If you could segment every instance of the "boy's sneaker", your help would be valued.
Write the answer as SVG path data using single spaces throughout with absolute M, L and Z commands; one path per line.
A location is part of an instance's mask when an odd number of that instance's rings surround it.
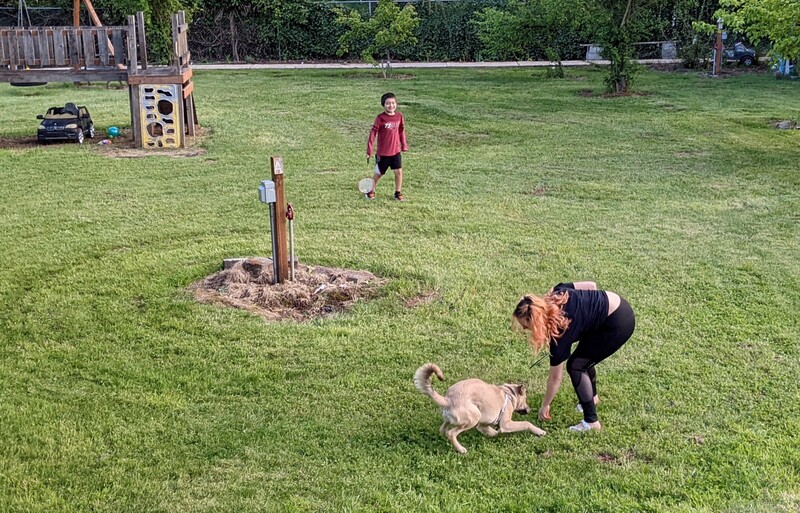
M 406 199 L 402 193 L 398 191 L 396 191 L 394 197 L 395 200 L 401 201 L 405 201 Z
M 367 193 L 365 194 L 365 198 L 370 200 L 375 198 L 376 196 L 374 190 Z

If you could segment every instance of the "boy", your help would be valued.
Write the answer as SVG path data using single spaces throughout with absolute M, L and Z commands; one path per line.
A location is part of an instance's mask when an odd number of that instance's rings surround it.
M 386 93 L 381 98 L 381 103 L 385 111 L 378 115 L 369 134 L 367 148 L 367 160 L 368 164 L 373 151 L 373 143 L 377 135 L 376 164 L 372 188 L 365 196 L 368 199 L 375 199 L 375 187 L 388 168 L 394 170 L 395 180 L 395 193 L 394 198 L 399 201 L 406 201 L 402 193 L 402 170 L 401 153 L 408 150 L 406 139 L 404 120 L 403 115 L 397 110 L 397 99 L 393 93 Z

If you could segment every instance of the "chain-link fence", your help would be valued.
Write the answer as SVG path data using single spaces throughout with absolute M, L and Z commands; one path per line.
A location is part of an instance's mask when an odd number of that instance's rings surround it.
M 72 11 L 54 7 L 32 7 L 20 10 L 16 7 L 0 7 L 0 26 L 36 26 L 66 26 L 72 24 Z
M 318 0 L 312 3 L 340 5 L 358 9 L 371 15 L 374 9 L 378 5 L 378 0 Z M 454 2 L 462 2 L 465 0 L 394 0 L 399 5 L 412 4 L 430 4 Z M 497 0 L 472 0 L 478 3 L 484 2 L 489 3 L 497 3 Z

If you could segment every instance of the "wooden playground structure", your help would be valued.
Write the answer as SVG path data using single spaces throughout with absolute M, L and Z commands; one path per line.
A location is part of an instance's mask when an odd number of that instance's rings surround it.
M 48 82 L 77 82 L 114 81 L 127 82 L 129 92 L 132 134 L 137 147 L 146 148 L 184 147 L 188 136 L 194 136 L 198 123 L 193 94 L 192 71 L 187 39 L 188 26 L 183 10 L 172 15 L 172 47 L 168 66 L 153 66 L 148 64 L 143 12 L 127 17 L 127 26 L 102 26 L 92 6 L 91 0 L 83 0 L 95 26 L 79 26 L 80 0 L 74 0 L 74 26 L 48 27 L 0 27 L 0 83 L 5 82 L 20 86 L 42 84 Z

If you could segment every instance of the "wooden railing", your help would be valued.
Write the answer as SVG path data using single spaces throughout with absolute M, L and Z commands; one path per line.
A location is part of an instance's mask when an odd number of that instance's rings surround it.
M 187 34 L 188 28 L 188 24 L 186 21 L 184 11 L 180 11 L 172 16 L 173 48 L 171 64 L 179 69 L 188 66 L 191 60 L 191 56 L 189 51 Z
M 128 26 L 60 27 L 34 27 L 22 28 L 0 27 L 0 81 L 19 85 L 49 82 L 90 81 L 127 81 L 130 85 L 134 76 L 136 83 L 147 83 L 147 76 L 174 76 L 183 85 L 191 76 L 190 55 L 187 39 L 188 24 L 182 11 L 172 15 L 173 47 L 169 66 L 149 66 L 143 12 L 128 16 Z
M 0 67 L 7 67 L 11 70 L 22 70 L 38 68 L 64 67 L 97 69 L 104 68 L 125 68 L 127 64 L 127 41 L 128 27 L 109 26 L 105 27 L 35 27 L 26 29 L 8 28 L 0 28 Z

